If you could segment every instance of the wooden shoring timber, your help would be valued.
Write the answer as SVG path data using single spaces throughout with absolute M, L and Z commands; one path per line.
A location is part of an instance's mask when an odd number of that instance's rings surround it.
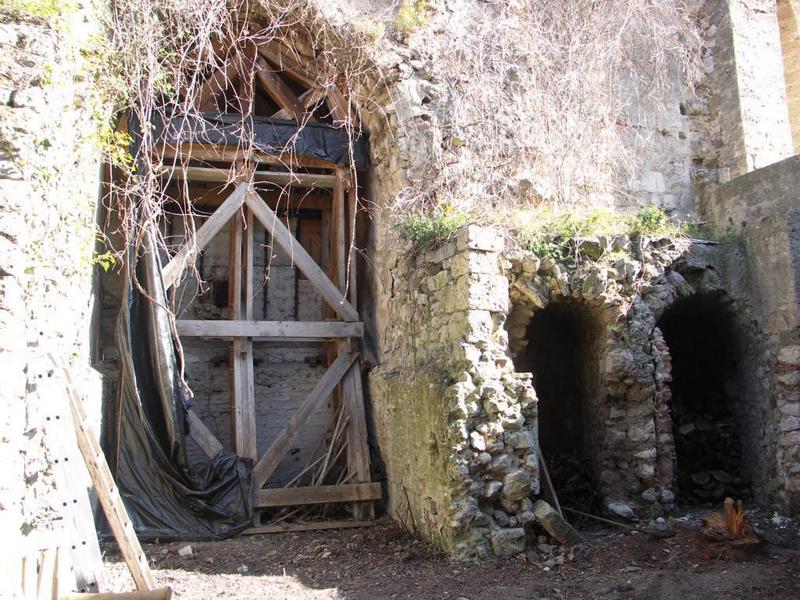
M 353 484 L 329 485 L 310 487 L 295 487 L 275 489 L 262 489 L 256 491 L 254 504 L 259 508 L 316 504 L 323 504 L 335 502 L 365 502 L 379 500 L 382 494 L 380 483 L 357 483 Z
M 41 373 L 30 373 L 31 376 L 40 375 L 37 386 L 42 398 L 48 398 L 47 412 L 44 416 L 44 435 L 50 452 L 57 492 L 60 497 L 60 509 L 66 537 L 62 542 L 63 549 L 72 548 L 69 553 L 74 571 L 73 583 L 82 591 L 93 592 L 103 591 L 105 574 L 90 501 L 86 489 L 88 478 L 75 441 L 68 406 L 58 400 L 64 397 L 60 380 L 52 375 L 51 366 L 47 366 Z M 37 550 L 52 546 L 43 539 L 43 546 Z M 59 560 L 66 561 L 68 557 L 62 554 Z
M 359 317 L 357 310 L 353 307 L 337 286 L 333 284 L 320 267 L 296 239 L 278 217 L 254 191 L 250 190 L 246 195 L 245 201 L 255 216 L 272 236 L 321 295 L 345 321 L 358 321 Z
M 358 356 L 354 353 L 344 353 L 339 355 L 298 409 L 288 424 L 275 439 L 267 451 L 259 460 L 254 468 L 252 478 L 256 489 L 261 488 L 268 480 L 284 457 L 290 451 L 290 446 L 299 434 L 302 427 L 310 416 L 332 393 Z
M 286 194 L 279 190 L 260 189 L 259 194 L 273 211 L 276 211 L 280 216 L 284 213 L 299 210 L 311 210 L 328 211 L 331 207 L 331 194 L 317 191 L 299 194 Z M 189 200 L 182 198 L 184 189 L 176 189 L 176 187 L 168 187 L 166 193 L 186 210 L 195 209 L 198 213 L 200 209 L 214 209 L 220 206 L 228 196 L 222 184 L 211 184 L 205 188 L 201 188 L 195 183 L 189 191 Z
M 349 223 L 348 252 L 349 278 L 348 285 L 350 302 L 357 308 L 357 260 L 358 254 L 356 248 L 356 236 L 357 226 L 358 204 L 356 178 L 355 173 L 350 172 L 350 184 L 348 192 L 348 211 Z
M 243 385 L 243 413 L 245 417 L 244 426 L 246 430 L 245 445 L 246 453 L 242 455 L 255 461 L 258 457 L 257 444 L 254 364 L 253 343 L 253 338 L 248 336 L 238 338 L 244 360 Z M 242 274 L 244 278 L 244 319 L 252 320 L 253 314 L 254 230 L 254 218 L 250 209 L 246 208 L 243 223 L 245 227 L 244 234 L 244 240 Z
M 249 528 L 241 532 L 246 535 L 284 533 L 325 530 L 367 527 L 376 525 L 376 521 L 346 521 L 318 521 L 300 522 L 280 524 Z
M 234 448 L 237 455 L 255 460 L 257 456 L 256 438 L 254 385 L 252 379 L 252 342 L 245 337 L 238 336 L 233 338 L 231 345 L 231 408 Z M 231 221 L 229 282 L 230 304 L 230 315 L 233 322 L 241 319 L 243 307 L 242 293 L 244 288 L 243 281 L 246 272 L 252 273 L 252 269 L 247 269 L 244 264 L 245 259 L 252 259 L 252 250 L 246 253 L 243 249 L 245 233 L 243 215 L 238 211 Z
M 343 406 L 349 421 L 347 432 L 347 458 L 349 481 L 356 483 L 365 483 L 371 481 L 367 425 L 366 421 L 360 363 L 356 361 L 345 376 L 341 387 Z M 353 504 L 354 519 L 361 520 L 373 513 L 374 507 L 357 504 Z M 351 344 L 351 340 L 339 342 L 339 352 L 345 352 Z
M 300 100 L 283 80 L 271 68 L 263 58 L 259 58 L 256 62 L 256 78 L 270 97 L 282 108 L 287 110 L 291 116 L 298 124 L 302 124 L 305 120 L 315 121 L 310 115 L 307 115 L 305 107 Z
M 345 124 L 354 119 L 354 116 L 349 109 L 349 104 L 344 96 L 335 85 L 330 85 L 326 90 L 326 97 L 328 106 L 336 122 L 340 124 Z M 352 124 L 357 127 L 357 123 Z
M 259 163 L 284 167 L 288 169 L 299 167 L 331 169 L 335 168 L 335 163 L 319 158 L 296 155 L 289 153 L 285 155 L 274 155 L 256 150 L 249 150 L 231 146 L 195 142 L 175 145 L 167 144 L 163 145 L 159 160 L 167 165 L 181 164 L 191 160 L 204 162 L 233 162 L 243 160 L 252 163 Z
M 239 183 L 233 192 L 223 203 L 206 221 L 184 244 L 163 270 L 162 274 L 165 290 L 176 283 L 180 276 L 182 271 L 224 226 L 241 207 L 245 200 L 250 185 L 244 183 Z
M 317 106 L 326 96 L 325 92 L 320 89 L 310 89 L 303 93 L 298 99 L 308 114 L 311 114 Z M 294 118 L 288 108 L 282 108 L 270 117 L 272 119 L 289 119 Z
M 82 401 L 72 381 L 68 371 L 64 368 L 64 374 L 74 429 L 79 446 L 94 486 L 95 491 L 106 516 L 122 555 L 129 569 L 138 591 L 147 591 L 156 588 L 145 554 L 141 547 L 114 480 L 105 459 L 96 437 L 89 427 Z
M 190 435 L 209 458 L 213 458 L 223 449 L 223 445 L 219 441 L 192 409 L 188 409 L 187 413 Z
M 280 71 L 285 73 L 299 83 L 309 88 L 318 87 L 317 79 L 318 75 L 314 69 L 307 65 L 302 65 L 298 62 L 286 52 L 282 50 L 278 42 L 271 41 L 265 44 L 258 44 L 258 51 L 260 55 L 268 60 Z
M 262 171 L 254 171 L 252 180 L 257 183 L 265 183 L 283 187 L 291 185 L 310 188 L 332 189 L 335 184 L 335 176 L 326 174 Z M 192 182 L 212 182 L 223 183 L 231 180 L 231 172 L 227 169 L 208 167 L 167 166 L 162 168 L 162 174 L 171 178 L 185 180 Z
M 346 181 L 347 176 L 346 169 L 337 166 L 333 198 L 333 255 L 335 259 L 337 282 L 340 290 L 344 293 L 346 286 L 346 263 L 345 248 L 347 247 L 346 240 L 345 193 Z
M 353 337 L 362 337 L 364 332 L 364 322 L 318 321 L 263 321 L 241 320 L 237 321 L 219 320 L 176 320 L 177 334 L 188 337 L 230 338 L 237 337 L 248 337 L 260 340 L 277 339 L 320 340 Z
M 239 77 L 239 71 L 238 66 L 235 61 L 226 59 L 225 65 L 219 68 L 204 82 L 199 91 L 198 96 L 198 106 L 200 110 L 219 109 L 219 105 L 216 99 L 229 85 Z

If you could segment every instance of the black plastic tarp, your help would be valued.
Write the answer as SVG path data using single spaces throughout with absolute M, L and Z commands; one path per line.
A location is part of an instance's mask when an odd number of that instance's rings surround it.
M 117 323 L 117 338 L 122 364 L 120 399 L 119 455 L 117 483 L 137 534 L 144 540 L 174 540 L 221 539 L 235 534 L 249 525 L 252 518 L 252 461 L 241 458 L 223 449 L 204 464 L 188 464 L 186 456 L 188 393 L 179 377 L 176 347 L 168 312 L 159 259 L 152 236 L 146 236 L 144 244 L 136 251 L 129 252 L 123 301 Z
M 152 122 L 154 139 L 171 144 L 202 143 L 228 145 L 239 147 L 244 143 L 253 148 L 270 154 L 283 155 L 288 154 L 318 158 L 340 165 L 351 166 L 351 161 L 357 170 L 369 168 L 369 157 L 367 140 L 363 134 L 354 140 L 351 148 L 349 137 L 345 129 L 318 123 L 308 123 L 299 128 L 295 121 L 279 120 L 256 116 L 243 117 L 237 114 L 203 112 L 193 115 L 179 114 L 166 119 L 154 117 Z

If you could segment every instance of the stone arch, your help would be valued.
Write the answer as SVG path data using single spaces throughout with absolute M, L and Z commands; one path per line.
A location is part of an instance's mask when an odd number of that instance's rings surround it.
M 669 421 L 662 424 L 671 431 L 674 450 L 671 454 L 674 461 L 671 471 L 680 502 L 688 504 L 721 501 L 725 496 L 746 497 L 750 496 L 748 466 L 743 459 L 742 429 L 747 424 L 745 404 L 747 400 L 746 347 L 745 337 L 739 326 L 733 301 L 723 290 L 697 292 L 678 299 L 663 311 L 657 322 L 657 335 L 663 335 L 664 348 L 670 358 L 663 374 L 669 390 L 663 401 L 669 405 Z
M 584 297 L 580 289 L 564 279 L 561 289 L 550 290 L 545 286 L 528 285 L 522 294 L 518 286 L 512 294 L 512 304 L 508 319 L 509 345 L 516 371 L 531 374 L 538 401 L 537 417 L 540 448 L 561 502 L 569 506 L 597 511 L 601 497 L 599 478 L 600 458 L 603 454 L 603 439 L 601 362 L 604 349 L 605 329 L 601 304 Z

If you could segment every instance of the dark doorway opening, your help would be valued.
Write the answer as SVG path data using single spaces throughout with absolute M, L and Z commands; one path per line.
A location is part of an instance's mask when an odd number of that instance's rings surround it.
M 566 506 L 584 511 L 597 510 L 600 501 L 591 452 L 593 445 L 588 425 L 591 421 L 589 410 L 592 396 L 597 392 L 598 325 L 586 307 L 575 301 L 567 300 L 552 303 L 534 314 L 528 327 L 526 350 L 517 357 L 516 365 L 517 371 L 530 371 L 533 375 L 533 384 L 538 396 L 538 422 L 540 447 L 560 502 Z
M 742 387 L 738 357 L 741 350 L 733 314 L 724 297 L 717 295 L 692 297 L 679 301 L 666 312 L 658 323 L 670 351 L 672 359 L 672 417 L 676 454 L 678 501 L 689 504 L 710 502 L 716 504 L 727 496 L 741 498 L 750 496 L 749 480 L 743 474 L 740 432 L 740 406 Z

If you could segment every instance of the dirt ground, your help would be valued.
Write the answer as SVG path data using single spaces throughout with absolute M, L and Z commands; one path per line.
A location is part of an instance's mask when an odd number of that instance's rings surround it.
M 797 600 L 800 596 L 800 523 L 753 512 L 748 513 L 764 544 L 755 552 L 732 558 L 697 535 L 703 512 L 697 511 L 669 521 L 667 536 L 643 525 L 641 532 L 622 529 L 583 529 L 585 543 L 570 550 L 545 545 L 517 557 L 473 563 L 452 561 L 435 548 L 403 532 L 386 519 L 369 528 L 240 537 L 222 542 L 148 544 L 144 546 L 158 584 L 171 587 L 181 599 L 390 599 L 504 600 L 509 599 L 723 599 Z M 133 590 L 132 580 L 112 543 L 104 547 L 111 585 L 115 591 Z M 193 554 L 182 558 L 177 550 L 191 544 Z

